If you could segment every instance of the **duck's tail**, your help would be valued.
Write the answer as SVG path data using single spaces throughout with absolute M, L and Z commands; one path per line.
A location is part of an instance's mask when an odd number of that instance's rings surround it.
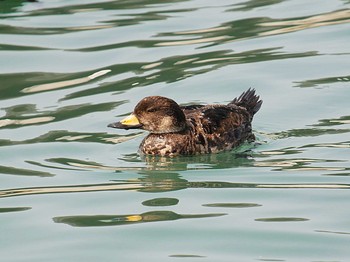
M 253 116 L 259 110 L 261 106 L 263 101 L 262 100 L 261 101 L 259 96 L 255 94 L 255 89 L 253 89 L 249 88 L 248 90 L 242 93 L 239 97 L 232 100 L 229 104 L 230 105 L 235 105 L 246 108 L 248 112 L 250 112 Z

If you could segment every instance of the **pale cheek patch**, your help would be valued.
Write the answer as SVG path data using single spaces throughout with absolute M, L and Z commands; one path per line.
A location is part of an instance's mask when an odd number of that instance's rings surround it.
M 161 122 L 161 125 L 162 129 L 168 128 L 168 127 L 172 126 L 173 122 L 172 123 L 172 118 L 170 117 L 164 117 Z

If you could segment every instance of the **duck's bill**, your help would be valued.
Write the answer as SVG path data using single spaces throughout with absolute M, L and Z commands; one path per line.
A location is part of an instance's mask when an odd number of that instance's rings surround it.
M 134 114 L 132 114 L 130 115 L 119 122 L 112 123 L 107 126 L 109 127 L 121 129 L 136 129 L 142 127 L 142 125 Z

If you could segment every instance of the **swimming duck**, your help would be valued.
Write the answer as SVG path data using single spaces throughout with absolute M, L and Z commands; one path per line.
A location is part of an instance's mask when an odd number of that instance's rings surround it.
M 226 105 L 220 104 L 179 106 L 174 100 L 160 96 L 151 96 L 143 98 L 136 106 L 132 114 L 119 122 L 109 124 L 108 127 L 123 129 L 143 129 L 151 132 L 142 141 L 139 148 L 142 154 L 164 156 L 188 155 L 212 153 L 233 149 L 246 141 L 250 142 L 255 140 L 251 125 L 254 114 L 260 109 L 262 102 L 256 94 L 254 89 L 249 89 Z

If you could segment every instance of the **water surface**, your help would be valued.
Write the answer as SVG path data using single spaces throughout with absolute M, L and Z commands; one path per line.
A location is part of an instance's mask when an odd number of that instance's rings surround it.
M 287 0 L 213 1 L 200 0 L 136 1 L 45 1 L 31 2 L 2 0 L 0 4 L 0 72 L 1 76 L 0 97 L 0 261 L 245 261 L 348 261 L 350 237 L 349 191 L 350 187 L 350 118 L 349 105 L 350 95 L 349 0 L 315 1 Z M 131 112 L 138 101 L 148 95 L 169 96 L 181 104 L 200 103 L 226 103 L 250 87 L 254 87 L 265 102 L 252 123 L 258 141 L 233 151 L 214 155 L 168 158 L 142 158 L 136 151 L 146 132 L 108 129 L 107 124 L 117 120 Z

